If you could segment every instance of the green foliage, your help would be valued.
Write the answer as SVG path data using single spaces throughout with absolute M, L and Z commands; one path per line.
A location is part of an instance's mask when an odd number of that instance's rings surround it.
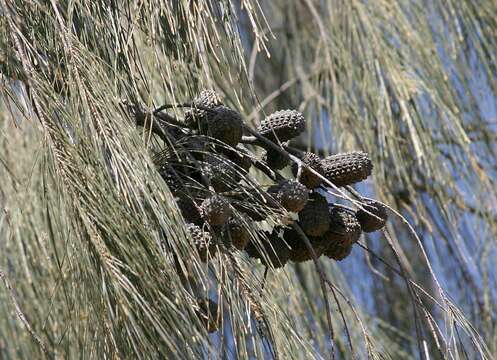
M 0 359 L 37 358 L 43 355 L 70 358 L 172 358 L 233 357 L 322 358 L 333 352 L 344 358 L 424 358 L 427 352 L 434 358 L 490 358 L 497 353 L 495 251 L 497 234 L 495 170 L 495 118 L 489 118 L 497 95 L 496 3 L 492 1 L 318 1 L 314 0 L 176 1 L 48 1 L 0 0 L 0 281 Z M 262 288 L 263 267 L 240 252 L 220 250 L 207 266 L 201 262 L 171 193 L 154 165 L 153 154 L 166 145 L 145 127 L 137 127 L 120 100 L 141 103 L 151 108 L 191 100 L 202 88 L 216 88 L 254 129 L 271 110 L 296 108 L 309 118 L 307 132 L 293 145 L 326 155 L 332 150 L 364 150 L 373 156 L 373 180 L 364 188 L 396 211 L 382 237 L 366 237 L 354 251 L 354 258 L 339 265 L 329 260 L 289 265 L 271 272 Z M 215 297 L 223 313 L 220 330 L 209 336 L 198 315 L 198 297 Z M 251 172 L 246 182 L 263 181 L 260 173 Z M 322 291 L 323 284 L 331 307 L 331 329 L 327 320 L 328 302 Z M 169 113 L 180 118 L 184 113 L 176 106 Z M 255 225 L 250 230 L 254 242 L 260 237 Z M 481 99 L 480 89 L 490 98 Z

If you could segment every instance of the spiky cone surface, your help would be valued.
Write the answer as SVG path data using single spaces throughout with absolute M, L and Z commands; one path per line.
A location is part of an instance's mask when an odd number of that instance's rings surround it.
M 199 298 L 197 300 L 199 308 L 196 312 L 198 316 L 204 325 L 207 331 L 210 333 L 217 331 L 219 327 L 221 320 L 221 314 L 218 304 L 214 301 L 208 298 Z
M 269 168 L 277 170 L 280 170 L 286 167 L 290 162 L 290 158 L 271 148 L 269 149 L 264 151 L 261 158 L 266 163 Z M 282 144 L 287 146 L 290 142 L 286 142 Z
M 358 151 L 337 154 L 327 157 L 321 161 L 325 177 L 334 184 L 339 187 L 353 184 L 366 179 L 371 174 L 373 166 L 371 161 L 367 153 Z
M 321 158 L 317 155 L 310 152 L 306 152 L 301 160 L 306 167 L 303 167 L 300 179 L 300 182 L 305 185 L 308 189 L 312 189 L 316 188 L 321 185 L 322 179 L 318 176 L 312 172 L 308 169 L 311 168 L 315 171 L 324 176 L 324 170 Z M 292 166 L 292 171 L 294 176 L 298 176 L 298 165 L 294 163 Z
M 363 231 L 368 233 L 380 230 L 384 227 L 388 218 L 387 209 L 383 204 L 377 201 L 373 200 L 367 200 L 361 204 L 364 209 L 368 211 L 368 212 L 361 209 L 358 210 L 355 215 Z
M 290 256 L 290 249 L 283 239 L 280 238 L 277 233 L 273 231 L 268 237 L 268 239 L 262 239 L 261 244 L 254 244 L 253 242 L 249 242 L 245 249 L 249 257 L 259 259 L 266 266 L 277 268 L 283 267 L 288 261 Z
M 273 186 L 268 189 L 268 193 L 272 195 L 276 200 L 280 204 L 288 211 L 297 212 L 301 211 L 305 206 L 308 200 L 309 196 L 309 192 L 307 188 L 303 185 L 296 181 L 291 180 L 287 180 Z
M 217 139 L 235 148 L 242 138 L 243 130 L 243 123 L 241 115 L 238 112 L 222 105 L 215 108 L 215 114 L 208 116 L 206 121 L 207 125 L 207 134 L 211 137 Z
M 221 155 L 207 154 L 202 165 L 202 172 L 210 181 L 216 192 L 224 192 L 233 189 L 242 178 L 244 170 L 239 167 L 234 163 Z
M 214 113 L 204 110 L 195 107 L 195 106 L 199 106 L 204 107 L 209 109 L 213 109 L 219 106 L 223 105 L 222 101 L 219 95 L 213 90 L 202 90 L 198 96 L 194 99 L 192 104 L 194 108 L 191 109 L 185 112 L 185 116 L 184 121 L 186 126 L 193 129 L 198 129 L 202 123 L 206 123 L 208 119 L 214 115 Z
M 187 230 L 190 236 L 191 241 L 196 248 L 200 256 L 200 261 L 205 262 L 209 259 L 207 258 L 212 258 L 216 253 L 217 250 L 214 242 L 210 234 L 210 233 L 204 231 L 198 226 L 194 224 L 187 224 Z
M 205 199 L 200 206 L 200 210 L 202 218 L 209 224 L 214 226 L 223 224 L 227 222 L 232 213 L 229 201 L 225 197 L 218 195 L 214 195 Z
M 250 241 L 250 234 L 247 228 L 245 223 L 239 218 L 233 216 L 228 220 L 224 237 L 227 240 L 231 240 L 232 245 L 239 250 L 243 250 L 247 246 Z
M 265 137 L 273 141 L 277 139 L 282 142 L 290 140 L 301 134 L 305 129 L 305 118 L 301 113 L 295 110 L 280 110 L 270 115 L 262 121 L 258 128 L 258 132 Z
M 325 255 L 336 260 L 340 260 L 347 256 L 350 252 L 353 244 L 359 239 L 361 232 L 360 226 L 353 215 L 348 211 L 344 209 L 336 207 L 332 207 L 329 212 L 330 224 L 329 229 L 323 235 L 315 237 L 308 237 L 317 256 Z M 295 231 L 285 231 L 285 239 L 287 239 L 292 247 L 291 260 L 297 262 L 302 262 L 312 259 L 312 255 L 304 242 Z
M 330 228 L 321 238 L 326 247 L 322 254 L 336 260 L 341 260 L 350 253 L 352 245 L 357 242 L 361 234 L 361 227 L 355 216 L 345 209 L 334 206 L 333 205 L 330 209 L 330 215 L 331 221 Z
M 289 244 L 291 249 L 289 258 L 291 261 L 299 263 L 307 261 L 312 260 L 312 254 L 310 250 L 306 244 L 304 239 L 300 235 L 297 231 L 292 228 L 287 228 L 284 232 L 283 237 L 288 244 Z M 313 237 L 307 236 L 312 246 L 317 257 L 320 257 L 322 253 L 326 248 L 327 246 L 321 237 Z
M 329 229 L 331 220 L 329 214 L 327 199 L 318 193 L 311 194 L 307 203 L 303 209 L 299 213 L 299 219 L 298 223 L 306 234 L 306 235 L 314 237 L 323 235 Z

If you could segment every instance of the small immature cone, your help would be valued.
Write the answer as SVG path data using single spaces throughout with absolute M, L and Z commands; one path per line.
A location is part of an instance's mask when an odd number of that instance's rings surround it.
M 367 153 L 354 151 L 356 152 L 343 153 L 330 156 L 322 160 L 322 165 L 325 177 L 334 184 L 339 187 L 353 184 L 366 179 L 371 174 L 373 166 L 371 161 L 369 158 Z
M 232 211 L 228 200 L 221 196 L 217 195 L 213 195 L 203 201 L 200 207 L 201 211 L 201 215 L 204 220 L 212 226 L 225 224 L 231 215 Z
M 190 175 L 186 173 L 187 169 L 180 166 L 172 166 L 164 165 L 158 167 L 158 171 L 161 176 L 166 183 L 168 187 L 172 194 L 176 196 L 181 196 L 188 195 L 189 192 L 194 192 L 195 184 L 192 180 Z
M 356 213 L 356 217 L 359 222 L 361 227 L 363 231 L 368 233 L 380 230 L 384 227 L 388 218 L 387 209 L 383 204 L 377 201 L 373 200 L 368 200 L 360 205 L 369 212 L 359 209 Z
M 295 181 L 291 180 L 287 180 L 275 185 L 270 187 L 268 191 L 286 210 L 294 212 L 298 212 L 302 210 L 305 206 L 308 200 L 309 195 L 307 188 L 303 185 Z
M 199 210 L 196 205 L 194 201 L 189 197 L 185 195 L 178 195 L 175 199 L 179 209 L 183 217 L 187 223 L 192 223 L 198 225 L 202 224 L 202 219 Z
M 303 164 L 310 168 L 303 167 L 301 176 L 299 181 L 303 184 L 309 189 L 314 189 L 321 185 L 322 179 L 308 169 L 311 168 L 318 173 L 322 175 L 324 174 L 324 170 L 323 165 L 319 156 L 315 154 L 310 152 L 306 152 L 302 158 Z M 292 166 L 292 171 L 294 176 L 298 176 L 298 166 L 295 162 Z
M 205 124 L 210 117 L 214 115 L 214 113 L 204 110 L 196 108 L 193 108 L 185 112 L 185 125 L 193 129 L 198 129 L 201 124 Z M 219 95 L 213 90 L 202 90 L 198 96 L 193 100 L 193 106 L 199 106 L 204 107 L 209 109 L 213 109 L 219 106 L 223 105 L 222 101 Z
M 230 237 L 232 245 L 239 250 L 244 250 L 250 240 L 250 234 L 243 221 L 239 218 L 235 217 L 231 217 L 227 224 L 227 233 L 224 235 Z
M 282 142 L 290 140 L 301 134 L 305 129 L 305 118 L 301 113 L 295 110 L 281 110 L 269 115 L 266 119 L 263 120 L 258 128 L 259 133 L 268 139 L 274 141 L 277 139 Z
M 182 174 L 171 167 L 172 166 L 165 165 L 161 166 L 158 166 L 158 171 L 163 180 L 164 180 L 172 193 L 175 194 L 181 191 L 182 187 Z
M 215 244 L 212 239 L 211 235 L 207 232 L 203 231 L 200 227 L 194 224 L 187 224 L 187 230 L 190 236 L 190 238 L 199 253 L 201 262 L 206 262 L 209 257 L 213 257 L 217 251 Z

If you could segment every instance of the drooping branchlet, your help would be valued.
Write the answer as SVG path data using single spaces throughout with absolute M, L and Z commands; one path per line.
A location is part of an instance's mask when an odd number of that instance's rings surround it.
M 281 110 L 268 115 L 259 125 L 257 132 L 246 127 L 240 114 L 224 104 L 220 96 L 214 90 L 204 90 L 188 106 L 183 123 L 179 121 L 164 128 L 168 133 L 167 138 L 158 134 L 166 144 L 153 161 L 172 192 L 183 217 L 188 224 L 189 237 L 199 252 L 202 262 L 214 256 L 219 246 L 225 250 L 243 250 L 252 257 L 260 259 L 266 265 L 272 267 L 284 266 L 288 260 L 299 262 L 311 260 L 313 251 L 317 257 L 324 255 L 337 261 L 347 257 L 362 231 L 368 232 L 379 230 L 384 226 L 387 219 L 386 209 L 381 203 L 370 200 L 364 201 L 360 210 L 356 211 L 340 205 L 329 206 L 327 198 L 317 193 L 319 187 L 330 187 L 329 181 L 340 188 L 366 179 L 371 174 L 373 165 L 367 153 L 359 151 L 337 154 L 322 159 L 316 154 L 291 147 L 290 141 L 304 132 L 306 125 L 304 115 L 295 110 Z M 249 172 L 252 165 L 274 183 L 265 192 L 262 183 L 259 188 Z M 274 231 L 253 240 L 251 235 L 259 233 L 264 225 L 276 221 Z M 278 171 L 291 164 L 293 178 L 285 177 Z M 263 157 L 258 158 L 249 146 L 264 147 Z M 293 221 L 303 230 L 303 234 L 290 226 Z M 309 249 L 301 234 L 307 237 L 313 250 Z M 289 214 L 281 208 L 298 214 L 298 219 L 294 219 L 295 214 Z M 242 137 L 243 132 L 252 136 Z M 357 198 L 362 198 L 349 189 Z

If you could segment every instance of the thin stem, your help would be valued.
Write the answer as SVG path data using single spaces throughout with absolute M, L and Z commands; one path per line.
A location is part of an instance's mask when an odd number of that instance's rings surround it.
M 310 241 L 306 235 L 298 224 L 294 222 L 292 226 L 297 232 L 305 244 L 311 254 L 314 263 L 317 271 L 319 275 L 320 283 L 322 289 L 325 302 L 327 320 L 330 333 L 331 341 L 331 351 L 332 359 L 336 358 L 335 357 L 335 353 L 334 344 L 335 339 L 334 335 L 334 331 L 331 319 L 331 311 L 330 304 L 327 293 L 325 283 L 326 277 L 319 261 L 316 253 Z
M 255 167 L 262 172 L 271 179 L 276 182 L 281 181 L 286 179 L 278 172 L 273 170 L 272 170 L 259 160 L 254 160 L 253 163 L 254 167 Z
M 182 129 L 187 128 L 184 124 L 168 114 L 162 113 L 153 114 L 159 121 L 157 122 L 152 120 L 152 113 L 146 109 L 136 105 L 131 105 L 126 101 L 122 101 L 121 104 L 122 105 L 130 110 L 134 115 L 135 121 L 136 126 L 142 126 L 146 128 L 151 131 L 162 139 L 166 144 L 170 140 L 168 136 L 167 132 L 163 127 L 172 126 L 176 126 Z
M 291 161 L 292 161 L 298 165 L 305 166 L 301 160 L 297 157 L 263 136 L 256 131 L 246 126 L 243 128 L 249 133 L 253 135 L 261 144 L 260 146 L 265 147 L 266 149 L 270 148 L 285 156 L 289 157 Z M 354 203 L 358 201 L 353 199 L 342 191 L 338 187 L 325 177 L 311 167 L 307 167 L 308 171 L 320 178 L 327 185 L 337 191 L 341 195 L 334 195 L 341 198 L 346 199 Z
M 298 167 L 296 179 L 298 181 L 300 181 L 302 174 L 303 167 L 302 164 L 298 164 Z
M 252 145 L 261 146 L 259 141 L 258 141 L 256 137 L 252 136 L 248 136 L 244 135 L 243 137 L 242 135 L 241 143 L 246 144 Z
M 172 116 L 165 113 L 153 113 L 154 116 L 160 120 L 164 122 L 168 125 L 173 125 L 183 129 L 187 129 L 187 126 L 183 123 Z
M 293 147 L 291 147 L 287 145 L 288 146 L 284 146 L 284 149 L 290 153 L 297 156 L 302 157 L 305 155 L 305 152 L 300 150 Z
M 352 208 L 342 204 L 331 204 L 331 206 L 338 208 L 340 208 L 352 213 L 352 214 L 355 213 L 355 210 Z
M 364 197 L 351 186 L 349 185 L 345 186 L 345 187 L 357 200 L 362 201 L 364 200 Z
M 269 268 L 270 267 L 266 266 L 265 269 L 263 276 L 263 281 L 261 287 L 261 291 L 264 290 L 264 289 L 266 282 L 267 277 Z
M 155 114 L 160 112 L 163 110 L 171 108 L 193 108 L 202 110 L 207 111 L 212 113 L 216 113 L 216 110 L 202 105 L 199 105 L 191 103 L 183 103 L 181 104 L 165 104 L 153 110 L 154 115 Z
M 163 110 L 173 108 L 189 107 L 193 107 L 191 103 L 184 103 L 182 104 L 165 104 L 153 110 L 153 113 L 154 115 L 162 111 Z

